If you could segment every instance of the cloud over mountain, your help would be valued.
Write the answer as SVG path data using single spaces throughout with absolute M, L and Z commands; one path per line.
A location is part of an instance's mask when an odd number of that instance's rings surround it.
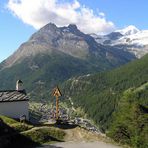
M 115 26 L 112 21 L 107 21 L 104 13 L 100 12 L 96 15 L 93 10 L 85 6 L 80 4 L 79 1 L 75 0 L 72 2 L 68 2 L 56 0 L 9 0 L 7 4 L 7 7 L 11 12 L 25 23 L 30 25 L 37 29 L 41 28 L 41 27 L 50 22 L 54 23 L 58 26 L 64 26 L 70 24 L 76 24 L 80 30 L 86 33 L 106 33 L 110 32 L 114 30 Z

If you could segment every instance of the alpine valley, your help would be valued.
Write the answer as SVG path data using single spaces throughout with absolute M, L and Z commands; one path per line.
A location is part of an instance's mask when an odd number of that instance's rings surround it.
M 148 30 L 140 30 L 133 26 L 130 26 L 121 30 L 117 30 L 107 35 L 86 34 L 80 31 L 74 23 L 64 27 L 57 27 L 55 24 L 49 23 L 31 36 L 29 40 L 21 45 L 16 52 L 9 57 L 0 64 L 0 80 L 1 82 L 0 89 L 9 89 L 13 88 L 15 82 L 19 79 L 23 81 L 28 94 L 30 95 L 32 100 L 39 101 L 42 99 L 49 99 L 49 95 L 51 91 L 56 85 L 60 86 L 63 96 L 63 100 L 72 100 L 74 106 L 82 108 L 86 114 L 87 118 L 92 119 L 96 125 L 99 125 L 100 130 L 105 133 L 116 141 L 121 143 L 130 145 L 131 147 L 142 148 L 148 147 L 148 85 Z
M 22 44 L 16 52 L 0 64 L 0 80 L 1 82 L 0 89 L 9 89 L 13 87 L 17 79 L 21 79 L 25 84 L 27 90 L 32 96 L 32 98 L 47 98 L 46 94 L 49 94 L 49 90 L 58 84 L 72 77 L 86 74 L 90 74 L 111 69 L 127 63 L 136 58 L 132 53 L 123 50 L 119 48 L 107 45 L 103 45 L 96 42 L 94 38 L 87 34 L 82 33 L 77 27 L 76 25 L 71 24 L 66 27 L 57 27 L 55 24 L 49 23 L 34 34 L 30 38 L 27 42 Z

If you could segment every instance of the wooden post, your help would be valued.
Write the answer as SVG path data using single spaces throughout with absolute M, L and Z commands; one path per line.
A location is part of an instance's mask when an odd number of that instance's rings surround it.
M 62 95 L 58 87 L 57 87 L 53 89 L 53 96 L 57 97 L 56 98 L 56 120 L 60 119 L 59 118 L 59 97 L 62 96 Z
M 56 118 L 58 121 L 59 117 L 59 99 L 57 95 L 56 97 Z

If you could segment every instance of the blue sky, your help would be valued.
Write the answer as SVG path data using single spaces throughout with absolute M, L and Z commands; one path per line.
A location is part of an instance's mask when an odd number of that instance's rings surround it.
M 134 25 L 138 28 L 143 30 L 144 29 L 148 29 L 148 21 L 147 17 L 148 5 L 148 0 L 58 0 L 60 1 L 53 0 L 21 0 L 23 4 L 17 3 L 13 0 L 1 0 L 0 3 L 0 62 L 12 54 L 23 42 L 27 41 L 32 34 L 41 27 L 47 23 L 51 21 L 55 23 L 59 26 L 67 25 L 69 23 L 74 22 L 78 25 L 79 29 L 87 33 L 92 33 L 90 32 L 99 33 L 107 33 L 112 31 L 116 29 L 123 28 L 129 25 Z M 49 5 L 49 9 L 44 5 L 45 1 Z M 64 14 L 61 17 L 60 13 Z M 6 4 L 8 8 L 6 10 Z M 40 3 L 36 2 L 39 1 Z
M 94 10 L 98 9 L 106 14 L 107 19 L 112 21 L 113 22 L 114 22 L 117 27 L 121 28 L 125 27 L 129 25 L 135 25 L 137 28 L 142 29 L 148 29 L 148 21 L 147 17 L 148 9 L 148 1 L 146 0 L 80 0 L 81 3 L 85 4 L 91 8 L 95 9 Z

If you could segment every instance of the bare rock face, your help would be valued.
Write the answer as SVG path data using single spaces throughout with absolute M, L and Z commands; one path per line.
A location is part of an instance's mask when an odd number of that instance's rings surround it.
M 55 24 L 49 23 L 32 35 L 28 41 L 22 44 L 16 52 L 3 62 L 4 67 L 10 67 L 15 64 L 20 62 L 27 58 L 32 58 L 37 55 L 40 54 L 45 54 L 52 55 L 53 52 L 58 51 L 66 54 L 79 59 L 88 61 L 89 60 L 93 61 L 95 59 L 97 62 L 102 59 L 107 62 L 108 62 L 114 65 L 111 60 L 106 57 L 106 53 L 110 53 L 111 52 L 113 61 L 115 60 L 117 65 L 118 60 L 122 61 L 121 57 L 126 54 L 124 53 L 126 52 L 118 50 L 120 51 L 117 56 L 116 50 L 113 49 L 112 52 L 109 48 L 104 46 L 96 42 L 92 36 L 83 33 L 79 30 L 78 29 L 76 25 L 72 24 L 66 27 L 57 27 Z M 126 53 L 127 55 L 127 60 L 124 56 L 124 60 L 123 63 L 125 63 L 128 59 L 129 61 L 129 53 Z M 130 59 L 134 58 L 130 55 Z M 120 66 L 120 62 L 119 63 Z
M 61 51 L 74 57 L 85 59 L 86 57 L 89 53 L 89 44 L 86 39 L 85 36 L 89 36 L 80 32 L 75 25 L 70 25 L 67 27 L 63 27 L 59 28 L 55 25 L 50 23 L 51 24 L 48 24 L 42 28 L 37 32 L 31 36 L 31 38 L 27 42 L 22 44 L 16 52 L 5 61 L 5 65 L 7 66 L 11 66 L 15 63 L 22 61 L 25 58 L 30 56 L 34 56 L 40 53 L 44 53 L 51 54 L 52 51 L 57 50 Z

